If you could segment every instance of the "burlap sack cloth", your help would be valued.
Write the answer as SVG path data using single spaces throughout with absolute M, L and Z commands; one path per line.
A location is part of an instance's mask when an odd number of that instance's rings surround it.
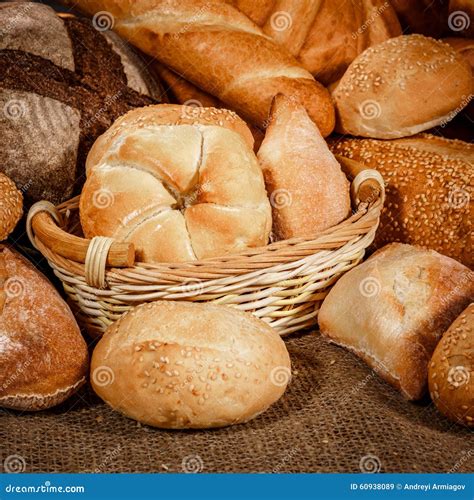
M 465 472 L 473 470 L 474 445 L 471 431 L 451 423 L 440 415 L 428 400 L 418 404 L 408 403 L 353 355 L 312 333 L 286 339 L 293 363 L 294 377 L 283 398 L 261 416 L 247 424 L 210 431 L 164 431 L 143 426 L 118 414 L 103 403 L 87 388 L 58 408 L 34 414 L 0 411 L 1 462 L 16 454 L 23 460 L 25 472 L 184 472 L 355 472 L 366 471 L 397 472 Z

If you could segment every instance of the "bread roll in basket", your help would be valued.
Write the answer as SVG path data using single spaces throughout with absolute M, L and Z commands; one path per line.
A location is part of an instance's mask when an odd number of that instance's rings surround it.
M 342 274 L 360 262 L 367 247 L 372 243 L 378 224 L 384 196 L 383 178 L 374 170 L 364 170 L 361 164 L 352 162 L 343 166 L 346 174 L 352 181 L 352 215 L 338 225 L 317 234 L 280 241 L 255 248 L 248 248 L 237 253 L 184 262 L 162 263 L 137 262 L 133 244 L 99 236 L 84 239 L 79 220 L 79 196 L 56 207 L 45 201 L 34 204 L 28 215 L 27 227 L 31 242 L 46 258 L 63 285 L 77 318 L 92 336 L 101 335 L 109 325 L 132 307 L 141 303 L 161 300 L 208 301 L 231 306 L 251 312 L 271 325 L 282 335 L 316 324 L 316 317 L 321 303 L 331 287 Z

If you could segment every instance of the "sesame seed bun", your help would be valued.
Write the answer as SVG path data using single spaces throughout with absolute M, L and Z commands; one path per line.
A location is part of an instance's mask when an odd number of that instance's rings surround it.
M 336 131 L 358 136 L 386 139 L 410 136 L 449 121 L 468 104 L 472 89 L 471 69 L 469 63 L 449 45 L 434 39 L 415 34 L 396 37 L 367 49 L 353 61 L 333 92 L 337 113 Z
M 474 428 L 474 303 L 471 303 L 452 324 L 445 333 L 435 350 L 429 368 L 429 386 L 431 398 L 440 412 L 453 421 Z
M 7 176 L 0 172 L 0 241 L 5 240 L 13 230 L 21 217 L 23 209 L 23 197 L 20 191 L 16 187 L 14 183 Z
M 94 351 L 91 364 L 91 382 L 96 393 L 116 410 L 143 423 L 157 427 L 174 429 L 219 427 L 248 421 L 264 411 L 282 395 L 290 378 L 290 360 L 284 342 L 270 326 L 250 314 L 230 307 L 205 303 L 160 301 L 139 306 L 125 314 L 105 332 Z
M 427 134 L 421 134 L 410 138 L 387 141 L 368 139 L 340 138 L 332 140 L 330 146 L 334 153 L 363 163 L 366 167 L 377 169 L 383 176 L 386 182 L 386 199 L 374 243 L 377 249 L 390 242 L 398 242 L 414 244 L 430 248 L 460 261 L 470 267 L 474 267 L 474 253 L 472 247 L 472 233 L 474 198 L 474 184 L 472 178 L 472 165 L 474 161 L 474 145 L 462 141 L 446 139 Z

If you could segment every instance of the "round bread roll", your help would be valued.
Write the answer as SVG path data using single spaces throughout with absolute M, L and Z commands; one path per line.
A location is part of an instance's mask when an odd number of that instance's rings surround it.
M 21 192 L 17 190 L 16 186 L 8 177 L 1 173 L 0 174 L 0 241 L 5 240 L 13 230 L 21 217 L 23 209 L 23 198 Z
M 420 35 L 406 35 L 390 39 L 366 50 L 353 61 L 333 92 L 337 113 L 337 121 L 336 130 L 341 133 L 367 137 L 386 139 L 409 136 L 447 122 L 451 119 L 468 104 L 472 89 L 471 69 L 467 61 L 448 44 Z
M 90 21 L 72 16 L 59 17 L 51 7 L 34 2 L 2 2 L 0 6 L 0 153 L 0 170 L 10 177 L 24 193 L 26 207 L 43 198 L 57 204 L 69 198 L 82 187 L 86 156 L 95 139 L 109 127 L 115 119 L 133 108 L 159 102 L 163 90 L 149 73 L 136 53 L 119 37 L 101 25 L 94 26 Z
M 91 367 L 91 382 L 96 393 L 116 410 L 143 423 L 157 427 L 178 429 L 219 427 L 248 421 L 264 411 L 281 397 L 291 377 L 290 359 L 284 342 L 270 326 L 248 313 L 225 306 L 203 303 L 159 301 L 141 305 L 124 314 L 118 321 L 109 327 L 93 352 Z
M 253 138 L 247 126 L 236 114 L 226 110 L 175 105 L 158 105 L 132 111 L 117 120 L 111 128 L 97 140 L 87 159 L 87 178 L 80 200 L 80 215 L 82 227 L 87 237 L 104 236 L 134 243 L 138 260 L 145 262 L 169 262 L 188 261 L 232 253 L 267 244 L 271 228 L 271 211 L 264 184 L 262 171 L 252 150 Z
M 46 278 L 40 273 L 23 257 L 8 247 L 0 246 L 0 406 L 20 410 L 41 410 L 61 403 L 85 383 L 88 367 L 88 354 L 87 347 L 76 322 L 69 308 Z
M 440 412 L 453 421 L 474 428 L 474 303 L 471 303 L 452 324 L 445 333 L 435 350 L 429 368 L 429 387 L 431 398 Z

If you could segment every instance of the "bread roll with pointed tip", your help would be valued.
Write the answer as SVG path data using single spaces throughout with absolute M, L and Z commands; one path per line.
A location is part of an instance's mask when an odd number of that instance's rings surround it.
M 237 9 L 221 0 L 153 0 L 142 2 L 131 0 L 67 0 L 65 2 L 83 10 L 92 16 L 103 10 L 113 17 L 113 29 L 143 51 L 161 62 L 203 90 L 217 97 L 246 120 L 257 126 L 262 126 L 267 118 L 272 99 L 279 92 L 292 96 L 300 100 L 325 137 L 334 129 L 334 108 L 329 93 L 293 56 L 263 33 L 261 29 Z
M 69 308 L 46 278 L 33 267 L 27 260 L 10 248 L 0 245 L 0 406 L 13 409 L 30 411 L 46 409 L 62 402 L 75 392 L 85 383 L 88 369 L 88 355 L 86 343 L 82 337 L 78 326 Z
M 449 121 L 468 104 L 472 89 L 471 69 L 467 61 L 449 45 L 431 38 L 413 34 L 396 37 L 367 49 L 352 62 L 332 93 L 336 108 L 337 119 L 336 130 L 341 133 L 373 138 L 388 139 L 410 136 Z
M 374 243 L 375 248 L 379 248 L 391 242 L 399 242 L 425 246 L 457 260 L 469 267 L 474 267 L 474 255 L 472 235 L 474 215 L 474 179 L 472 175 L 472 166 L 474 162 L 474 145 L 463 141 L 446 139 L 427 134 L 420 134 L 413 137 L 388 141 L 382 140 L 347 138 L 336 138 L 330 141 L 331 150 L 335 153 L 362 163 L 368 168 L 378 169 L 386 181 L 385 200 L 379 227 L 376 233 Z
M 157 427 L 174 429 L 218 427 L 245 422 L 257 416 L 280 398 L 289 382 L 291 374 L 290 359 L 284 342 L 270 326 L 248 313 L 226 306 L 204 303 L 160 301 L 141 305 L 124 314 L 119 320 L 108 328 L 94 350 L 91 365 L 91 382 L 96 393 L 116 410 L 140 422 Z
M 247 126 L 236 114 L 227 110 L 173 105 L 158 105 L 132 111 L 119 119 L 94 145 L 89 154 L 86 165 L 87 177 L 80 199 L 80 217 L 83 230 L 86 237 L 105 236 L 134 243 L 139 261 L 146 262 L 179 262 L 220 256 L 267 244 L 271 228 L 271 212 L 260 167 L 252 150 L 253 138 Z
M 339 165 L 317 128 L 308 116 L 303 106 L 279 93 L 275 98 L 272 105 L 269 122 L 264 139 L 257 155 L 264 174 L 267 191 L 273 208 L 273 234 L 278 239 L 286 239 L 299 236 L 312 235 L 335 225 L 347 217 L 350 208 L 349 184 Z
M 0 172 L 0 241 L 7 239 L 9 235 L 13 230 L 21 217 L 23 210 L 23 198 L 22 193 L 18 190 L 13 182 L 7 176 Z
M 431 397 L 438 410 L 454 422 L 474 428 L 474 303 L 471 303 L 456 319 L 444 334 L 435 350 L 429 366 L 429 388 Z
M 347 348 L 359 356 L 383 378 L 395 387 L 409 400 L 418 400 L 423 396 L 427 387 L 428 367 L 433 352 L 443 333 L 456 317 L 474 299 L 474 287 L 473 272 L 456 261 L 433 251 L 397 243 L 386 246 L 372 255 L 368 260 L 343 275 L 333 287 L 322 304 L 318 317 L 321 333 L 336 343 Z

